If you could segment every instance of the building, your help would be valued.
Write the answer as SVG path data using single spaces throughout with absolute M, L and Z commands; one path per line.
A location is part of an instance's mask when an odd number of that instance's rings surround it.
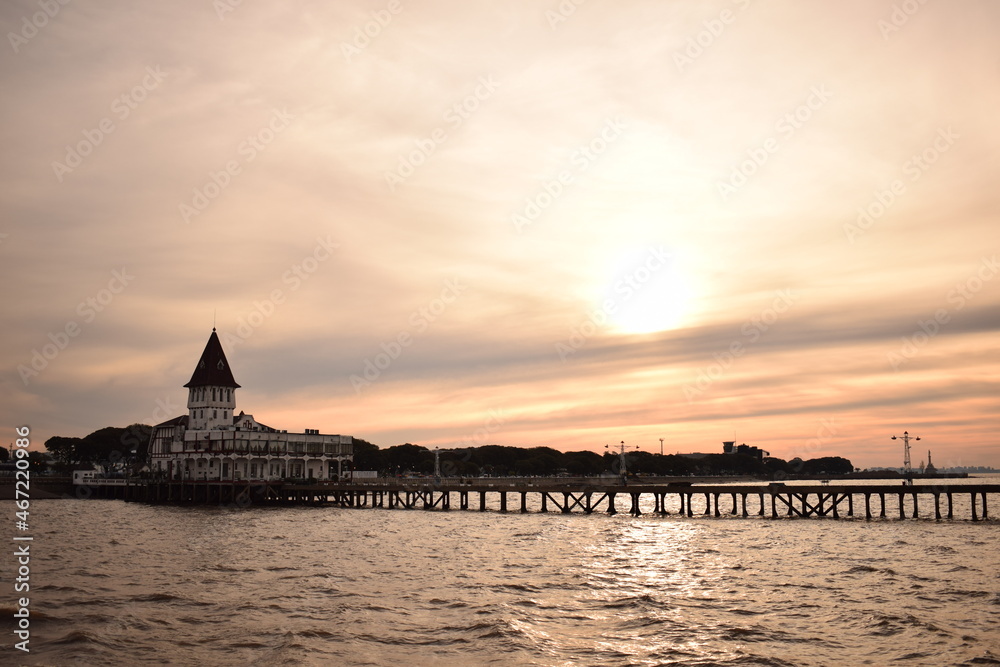
M 307 429 L 302 433 L 289 433 L 258 422 L 252 415 L 236 411 L 235 392 L 241 387 L 236 382 L 218 336 L 214 328 L 190 380 L 184 386 L 188 391 L 188 414 L 176 417 L 155 426 L 149 445 L 150 467 L 154 474 L 170 479 L 199 480 L 274 480 L 288 478 L 327 480 L 339 479 L 343 474 L 343 462 L 353 460 L 353 441 L 351 436 L 321 434 L 316 429 Z
M 770 453 L 755 446 L 749 446 L 744 443 L 738 446 L 735 445 L 735 441 L 724 441 L 723 444 L 724 453 L 729 454 L 741 454 L 753 457 L 760 461 L 765 457 L 769 457 Z
M 770 453 L 757 447 L 753 447 L 743 444 L 736 446 L 734 441 L 723 441 L 723 453 L 728 455 L 737 454 L 741 454 L 755 458 L 760 461 L 770 456 Z M 711 455 L 707 453 L 689 453 L 679 455 L 687 458 L 698 459 Z

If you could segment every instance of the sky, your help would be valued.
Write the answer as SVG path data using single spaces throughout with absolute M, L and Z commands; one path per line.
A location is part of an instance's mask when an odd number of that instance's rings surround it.
M 935 466 L 1000 465 L 1000 189 L 1000 41 L 1000 6 L 987 0 L 958 3 L 854 0 L 843 2 L 445 2 L 101 2 L 3 2 L 0 240 L 3 309 L 0 423 L 13 442 L 15 426 L 29 425 L 34 449 L 53 435 L 82 436 L 103 426 L 158 422 L 186 412 L 186 383 L 215 325 L 239 383 L 237 408 L 276 428 L 354 435 L 384 447 L 408 442 L 439 449 L 490 444 L 604 452 L 607 445 L 654 452 L 720 452 L 726 439 L 758 446 L 783 459 L 846 456 L 858 467 L 901 466 L 903 431 L 920 438 L 911 455 L 916 466 L 931 449 Z

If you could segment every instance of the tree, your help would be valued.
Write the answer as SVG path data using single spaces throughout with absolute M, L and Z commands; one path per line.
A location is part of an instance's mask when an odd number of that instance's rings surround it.
M 378 446 L 359 438 L 353 438 L 353 458 L 354 468 L 360 470 L 380 470 L 384 469 L 384 456 Z
M 831 474 L 833 475 L 848 474 L 854 472 L 854 467 L 850 460 L 840 457 L 822 457 L 808 460 L 803 463 L 803 473 L 809 475 Z
M 144 461 L 153 427 L 136 423 L 123 428 L 119 427 L 107 427 L 99 429 L 82 438 L 57 436 L 49 438 L 44 445 L 60 467 L 69 467 L 81 464 L 100 464 L 106 466 L 124 465 Z
M 35 451 L 30 451 L 28 454 L 28 459 L 30 470 L 33 474 L 43 472 L 47 470 L 49 466 L 49 455 L 43 452 Z
M 74 437 L 53 436 L 44 442 L 45 447 L 61 467 L 69 467 L 79 462 L 77 451 L 78 444 L 82 442 L 82 438 Z
M 138 423 L 134 423 L 122 429 L 120 436 L 120 443 L 124 454 L 126 458 L 131 458 L 136 461 L 145 461 L 147 457 L 148 448 L 153 430 L 152 426 Z

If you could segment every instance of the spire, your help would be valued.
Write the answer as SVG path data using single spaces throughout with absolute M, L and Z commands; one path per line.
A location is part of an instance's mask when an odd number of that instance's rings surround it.
M 212 333 L 190 380 L 184 387 L 191 387 L 210 386 L 240 388 L 234 378 L 214 326 Z

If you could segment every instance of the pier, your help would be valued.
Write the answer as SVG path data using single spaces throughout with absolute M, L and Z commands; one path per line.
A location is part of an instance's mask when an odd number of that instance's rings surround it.
M 112 498 L 151 503 L 246 506 L 251 505 L 322 505 L 357 509 L 448 510 L 519 512 L 596 513 L 642 515 L 707 516 L 821 518 L 863 517 L 867 519 L 910 518 L 956 519 L 958 501 L 971 520 L 989 519 L 989 496 L 1000 494 L 1000 484 L 869 485 L 823 484 L 793 485 L 663 483 L 659 484 L 566 484 L 557 479 L 499 482 L 476 480 L 445 480 L 435 483 L 424 480 L 374 480 L 364 483 L 253 481 L 132 481 L 120 480 L 93 480 L 76 488 L 76 497 Z

